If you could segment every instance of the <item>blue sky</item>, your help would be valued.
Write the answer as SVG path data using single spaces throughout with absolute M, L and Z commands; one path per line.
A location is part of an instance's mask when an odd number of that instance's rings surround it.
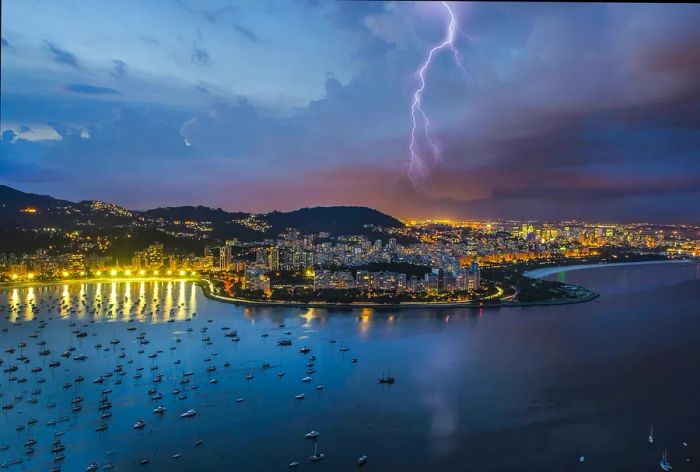
M 700 221 L 700 57 L 700 7 L 693 5 L 450 3 L 458 22 L 454 45 L 469 75 L 462 74 L 449 51 L 438 54 L 427 73 L 423 103 L 443 159 L 429 162 L 425 177 L 416 182 L 408 177 L 411 99 L 418 83 L 415 73 L 429 49 L 445 38 L 447 11 L 440 3 L 293 1 L 196 2 L 192 1 L 116 2 L 7 0 L 3 2 L 0 184 L 69 199 L 107 199 L 131 208 L 198 203 L 234 210 L 262 211 L 334 204 L 368 205 L 403 217 L 427 216 L 670 221 Z

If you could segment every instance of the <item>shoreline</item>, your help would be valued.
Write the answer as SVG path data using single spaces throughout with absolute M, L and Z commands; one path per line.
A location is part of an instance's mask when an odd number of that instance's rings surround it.
M 541 279 L 557 273 L 598 268 L 605 268 L 621 266 L 634 266 L 660 264 L 690 264 L 695 262 L 690 259 L 673 259 L 671 260 L 656 260 L 646 261 L 624 262 L 619 262 L 590 264 L 568 265 L 534 269 L 523 273 L 523 276 L 531 278 Z
M 4 283 L 0 283 L 0 290 L 5 289 L 22 288 L 42 286 L 70 285 L 89 284 L 127 283 L 132 282 L 136 283 L 147 282 L 196 282 L 202 280 L 200 277 L 166 277 L 133 277 L 129 278 L 119 277 L 107 277 L 88 279 L 67 279 L 63 280 L 35 281 L 28 281 Z
M 379 309 L 450 309 L 461 308 L 482 309 L 486 308 L 491 309 L 499 308 L 544 306 L 583 303 L 599 298 L 599 294 L 582 287 L 587 292 L 585 296 L 569 299 L 546 300 L 531 302 L 504 302 L 498 303 L 470 302 L 409 302 L 388 304 L 384 303 L 362 302 L 353 303 L 295 302 L 276 301 L 272 300 L 266 301 L 227 297 L 213 294 L 211 290 L 211 283 L 208 279 L 188 277 L 176 278 L 160 277 L 154 278 L 108 278 L 86 279 L 71 279 L 51 281 L 33 281 L 5 284 L 0 284 L 0 290 L 8 289 L 42 287 L 66 285 L 93 284 L 157 282 L 193 282 L 201 288 L 203 296 L 214 301 L 231 304 L 245 306 L 292 308 L 360 309 L 364 308 Z
M 132 277 L 128 278 L 120 277 L 103 277 L 92 279 L 72 279 L 48 281 L 27 281 L 16 283 L 6 283 L 0 284 L 0 290 L 5 289 L 63 285 L 108 283 L 175 282 L 192 282 L 198 285 L 202 290 L 203 295 L 210 300 L 242 306 L 275 307 L 298 308 L 355 309 L 359 308 L 384 309 L 444 309 L 467 308 L 479 309 L 488 308 L 529 307 L 573 304 L 589 302 L 598 298 L 599 294 L 581 286 L 575 287 L 585 291 L 585 295 L 569 299 L 557 299 L 528 302 L 515 302 L 503 301 L 499 303 L 477 302 L 414 302 L 392 303 L 359 302 L 343 303 L 315 302 L 293 302 L 269 300 L 254 300 L 217 295 L 212 293 L 211 281 L 200 277 Z M 691 259 L 674 259 L 672 260 L 660 260 L 571 265 L 538 268 L 522 273 L 525 277 L 540 279 L 559 273 L 571 271 L 622 266 L 635 266 L 659 264 L 692 264 L 697 262 Z
M 428 309 L 467 308 L 482 309 L 487 308 L 491 309 L 496 308 L 521 307 L 560 305 L 583 303 L 594 300 L 599 297 L 598 293 L 582 288 L 587 291 L 587 295 L 573 299 L 544 300 L 533 302 L 514 302 L 494 303 L 472 302 L 409 302 L 389 304 L 368 302 L 346 303 L 333 303 L 315 302 L 305 303 L 301 302 L 269 301 L 263 301 L 226 297 L 211 293 L 211 284 L 207 281 L 209 288 L 203 283 L 199 284 L 202 289 L 204 296 L 210 300 L 237 305 L 248 306 L 271 307 L 302 308 L 323 308 L 360 309 L 364 308 L 379 309 Z

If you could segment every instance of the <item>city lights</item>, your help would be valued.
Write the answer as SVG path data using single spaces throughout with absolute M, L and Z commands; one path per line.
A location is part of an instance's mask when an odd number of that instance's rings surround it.
M 256 241 L 227 240 L 215 241 L 206 236 L 213 222 L 193 219 L 170 221 L 180 227 L 171 236 L 202 241 L 203 249 L 193 252 L 170 248 L 159 242 L 152 242 L 133 252 L 131 258 L 117 258 L 109 252 L 113 241 L 110 237 L 87 235 L 78 230 L 65 231 L 65 236 L 84 249 L 58 252 L 51 246 L 20 257 L 0 253 L 0 277 L 7 281 L 67 279 L 77 274 L 131 278 L 164 275 L 181 278 L 201 276 L 220 284 L 216 290 L 227 295 L 255 300 L 324 301 L 380 300 L 384 303 L 401 303 L 411 301 L 436 302 L 510 301 L 516 296 L 515 281 L 496 283 L 481 275 L 482 269 L 500 269 L 512 272 L 518 265 L 590 260 L 601 261 L 626 261 L 653 252 L 653 257 L 697 257 L 700 253 L 700 228 L 690 225 L 619 224 L 570 221 L 552 222 L 504 220 L 475 221 L 441 217 L 427 220 L 411 219 L 390 227 L 364 225 L 374 235 L 318 233 L 306 234 L 293 227 L 286 228 L 274 237 Z M 123 218 L 134 215 L 111 204 L 96 204 L 95 209 Z M 243 219 L 248 230 L 268 229 L 263 215 Z M 161 219 L 157 223 L 173 229 Z

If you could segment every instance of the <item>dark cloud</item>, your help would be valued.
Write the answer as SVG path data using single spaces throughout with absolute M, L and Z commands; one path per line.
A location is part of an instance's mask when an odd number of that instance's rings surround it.
M 87 84 L 72 83 L 65 86 L 65 90 L 75 93 L 83 94 L 96 95 L 101 95 L 117 94 L 121 93 L 117 90 L 110 88 L 95 86 Z
M 144 42 L 155 45 L 159 45 L 162 43 L 156 39 L 149 36 L 143 35 L 139 35 L 138 38 L 139 39 Z
M 226 149 L 229 156 L 238 156 L 245 155 L 249 157 L 253 155 L 262 155 L 260 145 L 265 135 L 264 129 L 274 132 L 282 133 L 280 125 L 273 120 L 262 118 L 246 98 L 240 97 L 234 105 L 224 102 L 215 102 L 207 112 L 195 116 L 182 125 L 181 133 L 191 144 L 194 148 L 205 155 L 217 152 L 222 149 Z
M 15 132 L 12 130 L 7 130 L 3 131 L 0 136 L 1 136 L 1 140 L 5 142 L 12 142 L 15 138 L 17 136 Z
M 211 58 L 209 54 L 205 49 L 196 47 L 192 49 L 191 58 L 191 62 L 195 64 L 205 66 L 211 64 Z
M 233 24 L 232 26 L 236 32 L 245 38 L 253 42 L 260 42 L 261 40 L 259 36 L 249 29 L 239 24 Z
M 111 74 L 113 76 L 120 79 L 126 78 L 128 74 L 128 65 L 124 61 L 117 59 L 112 60 L 113 68 Z
M 78 69 L 78 63 L 76 58 L 73 54 L 66 50 L 60 48 L 51 42 L 44 39 L 44 44 L 51 54 L 54 61 L 55 62 L 68 65 Z
M 437 55 L 429 72 L 423 103 L 431 118 L 444 157 L 431 167 L 431 177 L 415 189 L 406 175 L 411 96 L 416 87 L 415 71 L 430 46 L 444 37 L 440 4 L 431 5 L 399 4 L 387 9 L 381 4 L 353 2 L 323 2 L 322 9 L 353 39 L 345 54 L 358 68 L 351 74 L 327 75 L 324 96 L 291 110 L 269 97 L 221 98 L 222 84 L 184 81 L 183 95 L 213 104 L 181 110 L 171 103 L 156 110 L 118 95 L 116 100 L 96 100 L 94 96 L 14 97 L 3 95 L 3 113 L 9 108 L 15 123 L 52 123 L 62 140 L 32 142 L 9 135 L 2 156 L 6 161 L 39 163 L 48 169 L 88 167 L 115 176 L 107 185 L 114 194 L 137 199 L 116 185 L 142 174 L 133 171 L 169 166 L 169 182 L 145 184 L 161 204 L 196 193 L 223 207 L 261 210 L 323 204 L 365 204 L 405 217 L 445 215 L 451 217 L 700 221 L 700 148 L 700 35 L 698 10 L 687 6 L 636 5 L 478 4 L 458 6 L 461 29 L 457 46 L 472 79 L 464 81 L 448 50 Z M 197 23 L 237 24 L 238 12 L 234 6 L 205 12 L 188 8 Z M 191 62 L 202 65 L 212 63 L 206 49 L 193 49 Z M 89 123 L 89 139 L 81 138 L 82 128 L 66 123 Z M 305 64 L 299 64 L 299 76 L 304 78 Z M 90 185 L 77 178 L 81 189 Z
M 203 10 L 200 12 L 204 19 L 212 23 L 217 23 L 228 14 L 232 15 L 236 15 L 240 12 L 234 5 L 228 5 L 221 8 L 214 10 Z M 192 10 L 188 10 L 192 13 L 196 13 Z
M 197 10 L 189 6 L 182 0 L 177 1 L 188 13 L 201 17 L 209 23 L 218 24 L 226 23 L 230 24 L 234 31 L 244 38 L 252 42 L 261 42 L 261 38 L 249 28 L 239 23 L 236 19 L 240 14 L 239 9 L 233 5 L 228 5 L 217 9 L 209 10 Z

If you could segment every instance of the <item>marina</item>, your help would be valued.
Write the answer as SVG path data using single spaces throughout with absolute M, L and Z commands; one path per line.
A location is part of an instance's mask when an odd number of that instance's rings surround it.
M 700 384 L 691 378 L 699 356 L 674 357 L 677 349 L 692 350 L 692 330 L 700 328 L 696 314 L 699 273 L 697 266 L 674 264 L 576 271 L 565 275 L 574 282 L 602 291 L 602 298 L 591 304 L 498 310 L 442 310 L 408 311 L 295 309 L 237 307 L 204 298 L 198 285 L 188 281 L 146 281 L 25 287 L 0 291 L 2 370 L 0 465 L 9 470 L 120 470 L 147 469 L 188 470 L 202 463 L 210 470 L 227 470 L 233 460 L 241 470 L 280 470 L 313 466 L 329 470 L 398 465 L 404 470 L 460 470 L 469 465 L 489 463 L 482 470 L 517 470 L 515 463 L 533 467 L 554 463 L 586 466 L 591 470 L 655 470 L 672 461 L 673 470 L 691 470 L 700 440 L 698 404 L 681 405 L 676 400 Z M 689 383 L 679 391 L 663 369 L 647 368 L 647 356 L 655 356 L 659 363 L 674 362 Z M 670 297 L 675 301 L 660 314 L 658 300 Z M 588 349 L 593 332 L 601 339 Z M 620 374 L 632 388 L 621 386 Z

